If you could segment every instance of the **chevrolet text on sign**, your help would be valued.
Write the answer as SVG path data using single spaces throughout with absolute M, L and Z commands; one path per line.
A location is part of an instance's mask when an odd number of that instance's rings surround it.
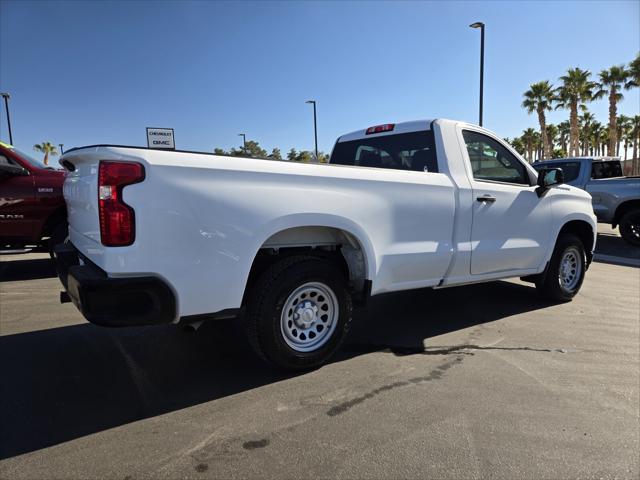
M 168 149 L 175 150 L 174 135 L 174 130 L 170 128 L 147 128 L 147 142 L 149 148 L 164 149 Z

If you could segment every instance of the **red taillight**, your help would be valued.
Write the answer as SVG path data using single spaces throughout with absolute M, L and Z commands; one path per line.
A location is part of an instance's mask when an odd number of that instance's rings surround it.
M 366 135 L 385 132 L 393 131 L 395 124 L 383 124 L 385 125 L 381 125 L 370 127 L 366 130 Z
M 131 245 L 135 239 L 135 211 L 122 200 L 122 191 L 125 186 L 143 181 L 145 176 L 144 168 L 141 164 L 130 162 L 100 161 L 99 165 L 98 186 L 98 195 L 101 241 L 104 246 L 124 246 Z

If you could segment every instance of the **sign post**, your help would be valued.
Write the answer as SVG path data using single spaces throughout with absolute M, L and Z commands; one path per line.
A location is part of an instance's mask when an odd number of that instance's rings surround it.
M 153 128 L 147 127 L 146 130 L 147 136 L 147 140 L 148 148 L 159 149 L 166 149 L 175 150 L 174 134 L 174 130 L 171 128 Z

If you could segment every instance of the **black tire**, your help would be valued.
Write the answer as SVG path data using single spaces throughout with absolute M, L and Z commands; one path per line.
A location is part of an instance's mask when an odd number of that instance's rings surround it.
M 634 209 L 627 212 L 620 218 L 619 225 L 619 230 L 622 237 L 629 244 L 636 246 L 640 246 L 640 209 Z
M 547 299 L 557 302 L 570 302 L 580 289 L 584 279 L 586 268 L 586 258 L 584 246 L 580 239 L 574 235 L 570 234 L 561 234 L 557 241 L 547 270 L 543 276 L 536 282 L 536 286 L 540 294 Z M 571 279 L 571 281 L 563 281 L 563 259 L 568 260 L 564 271 L 566 274 L 564 279 Z M 575 258 L 575 269 L 571 267 L 573 266 L 572 258 Z M 571 276 L 571 271 L 575 271 L 575 275 Z
M 346 337 L 349 329 L 352 317 L 352 302 L 344 275 L 339 268 L 328 260 L 310 256 L 291 256 L 272 265 L 265 271 L 253 286 L 247 298 L 244 320 L 246 332 L 251 345 L 259 356 L 280 368 L 295 371 L 313 369 L 327 362 L 341 345 Z M 282 319 L 284 305 L 302 288 L 311 283 L 328 287 L 333 294 L 333 315 L 327 326 L 319 324 L 315 328 L 328 328 L 324 334 L 318 333 L 318 341 L 322 338 L 325 343 L 310 351 L 300 351 L 291 347 L 291 337 L 287 338 L 284 332 L 291 323 L 287 316 L 291 318 L 290 308 Z M 309 334 L 309 340 L 316 337 L 315 330 Z M 325 300 L 321 294 L 316 293 L 318 299 Z M 321 322 L 319 313 L 314 321 Z M 298 310 L 302 304 L 308 302 L 300 300 Z
M 54 254 L 53 250 L 55 246 L 66 241 L 68 237 L 68 225 L 65 221 L 54 228 L 50 237 L 48 241 L 47 246 L 49 253 L 52 259 L 54 258 Z

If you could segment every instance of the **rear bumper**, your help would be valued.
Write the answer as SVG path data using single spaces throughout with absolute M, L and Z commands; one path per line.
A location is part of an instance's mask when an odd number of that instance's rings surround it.
M 149 276 L 118 278 L 108 277 L 106 273 L 79 253 L 73 245 L 69 243 L 59 245 L 54 249 L 55 253 L 57 273 L 70 299 L 89 322 L 104 326 L 135 326 L 171 323 L 176 317 L 176 302 L 173 292 L 166 283 L 157 277 Z

